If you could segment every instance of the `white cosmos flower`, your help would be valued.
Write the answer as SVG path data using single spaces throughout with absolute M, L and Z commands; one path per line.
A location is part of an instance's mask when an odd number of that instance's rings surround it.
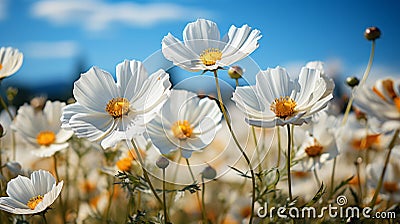
M 69 105 L 64 108 L 62 119 L 63 127 L 70 127 L 79 138 L 86 138 L 92 141 L 100 141 L 103 148 L 113 147 L 120 141 L 144 132 L 144 124 L 151 120 L 155 114 L 163 104 L 169 95 L 169 89 L 171 85 L 169 81 L 169 75 L 161 69 L 149 76 L 142 63 L 134 60 L 130 61 L 126 60 L 116 66 L 116 77 L 117 81 L 115 82 L 111 74 L 96 67 L 91 68 L 89 71 L 81 75 L 80 79 L 75 82 L 73 92 L 76 103 Z
M 200 150 L 210 144 L 220 126 L 220 121 L 222 117 L 220 110 L 215 101 L 208 98 L 201 99 L 194 93 L 184 90 L 173 90 L 170 97 L 165 104 L 158 115 L 147 125 L 147 131 L 153 144 L 159 149 L 162 154 L 167 154 L 174 150 L 180 149 L 183 157 L 188 158 L 191 156 L 192 152 Z
M 183 31 L 183 43 L 170 33 L 162 39 L 162 51 L 165 57 L 176 65 L 181 67 L 189 71 L 211 71 L 226 66 L 228 66 L 244 58 L 254 51 L 258 46 L 258 41 L 261 37 L 259 30 L 253 30 L 247 25 L 243 25 L 240 29 L 232 25 L 227 34 L 221 40 L 219 30 L 216 23 L 203 19 L 199 19 L 196 21 L 188 24 Z
M 312 115 L 324 109 L 332 98 L 333 81 L 321 75 L 321 71 L 317 69 L 303 67 L 297 80 L 291 80 L 285 69 L 279 66 L 275 68 L 270 68 L 264 71 L 260 71 L 256 77 L 256 85 L 250 86 L 237 87 L 233 95 L 233 99 L 240 110 L 246 114 L 246 121 L 251 125 L 269 128 L 277 125 L 282 126 L 288 124 L 300 125 L 310 120 Z
M 33 172 L 29 178 L 24 176 L 19 176 L 13 179 L 8 182 L 6 192 L 9 197 L 0 197 L 0 209 L 14 214 L 35 214 L 43 211 L 49 207 L 57 198 L 61 192 L 63 185 L 63 181 L 60 181 L 57 185 L 55 178 L 47 171 L 42 170 L 38 170 Z
M 12 127 L 24 139 L 32 146 L 35 148 L 30 151 L 37 156 L 42 157 L 47 157 L 51 156 L 56 152 L 66 148 L 70 145 L 67 141 L 73 134 L 72 130 L 62 129 L 61 126 L 61 121 L 60 121 L 62 110 L 65 104 L 58 101 L 53 102 L 47 101 L 42 111 L 37 111 L 31 106 L 26 104 L 20 107 Z
M 381 79 L 376 81 L 372 87 L 367 86 L 363 86 L 356 90 L 354 101 L 354 105 L 367 114 L 375 117 L 384 124 L 383 129 L 392 129 L 400 128 L 400 79 L 394 80 L 390 78 L 385 79 Z
M 294 160 L 298 162 L 293 168 L 293 170 L 304 171 L 308 171 L 316 169 L 320 169 L 324 163 L 334 158 L 338 155 L 338 151 L 335 139 L 334 130 L 338 125 L 338 121 L 334 116 L 329 116 L 325 113 L 321 113 L 317 121 L 313 123 L 312 131 L 310 132 L 307 131 L 299 148 L 295 156 Z
M 23 60 L 23 54 L 17 49 L 10 47 L 1 47 L 0 50 L 0 80 L 11 75 L 12 75 L 19 70 L 22 64 Z

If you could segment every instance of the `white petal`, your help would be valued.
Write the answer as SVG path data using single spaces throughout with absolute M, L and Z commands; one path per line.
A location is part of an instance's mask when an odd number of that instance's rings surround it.
M 81 75 L 80 79 L 74 83 L 74 87 L 73 92 L 75 98 L 79 104 L 91 110 L 99 112 L 104 112 L 105 109 L 108 102 L 112 99 L 121 96 L 115 82 L 112 77 L 109 73 L 100 69 L 96 67 L 92 67 L 89 71 Z
M 79 113 L 72 116 L 70 120 L 69 125 L 78 137 L 83 138 L 87 138 L 91 141 L 95 141 L 99 140 L 107 135 L 110 130 L 113 126 L 114 122 L 112 117 L 108 115 L 100 113 L 84 114 Z
M 176 65 L 182 67 L 187 70 L 190 71 L 197 71 L 202 70 L 203 66 L 200 64 L 199 59 L 199 55 L 197 54 L 187 47 L 180 41 L 173 36 L 173 35 L 169 33 L 168 35 L 163 38 L 162 43 L 162 52 L 165 58 L 171 61 Z
M 53 144 L 49 146 L 42 146 L 38 149 L 31 150 L 32 153 L 38 157 L 48 157 L 52 156 L 57 152 L 67 148 L 69 145 L 69 143 L 64 143 L 60 144 Z
M 116 71 L 117 79 L 117 85 L 120 87 L 122 96 L 128 99 L 132 99 L 135 94 L 142 88 L 144 81 L 148 78 L 148 74 L 145 68 L 141 62 L 133 60 L 132 61 L 127 60 L 117 65 Z
M 53 188 L 53 186 L 56 182 L 56 181 L 52 174 L 51 175 L 48 171 L 42 170 L 37 170 L 39 171 L 34 171 L 31 175 L 31 180 L 37 194 L 43 196 Z
M 196 21 L 188 24 L 185 28 L 183 32 L 183 36 L 184 44 L 195 53 L 199 56 L 205 49 L 216 48 L 223 50 L 220 48 L 226 44 L 220 41 L 220 33 L 216 23 L 208 20 L 203 19 L 199 19 Z
M 33 197 L 37 195 L 35 191 L 34 187 L 30 179 L 26 177 L 22 176 L 19 176 L 15 178 L 8 182 L 6 191 L 7 195 L 11 197 L 24 204 L 25 204 Z

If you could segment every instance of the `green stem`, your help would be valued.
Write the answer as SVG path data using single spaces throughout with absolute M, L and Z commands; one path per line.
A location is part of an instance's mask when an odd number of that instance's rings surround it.
M 190 166 L 189 160 L 187 158 L 185 159 L 188 167 L 188 169 L 190 173 L 191 177 L 194 183 L 196 180 L 196 179 L 192 170 Z
M 162 201 L 158 195 L 149 177 L 146 168 L 145 170 L 144 162 L 139 151 L 137 146 L 134 140 L 132 138 L 131 142 L 135 151 L 136 154 L 139 162 L 141 166 L 143 173 L 143 175 L 147 183 L 148 183 L 151 190 L 153 194 L 156 198 L 158 202 L 161 206 L 163 206 L 163 202 Z M 135 158 L 134 154 L 133 156 L 132 154 L 133 158 Z
M 288 142 L 287 157 L 286 167 L 287 166 L 288 184 L 288 188 L 290 203 L 293 199 L 292 197 L 291 180 L 291 133 L 290 129 L 291 129 L 289 124 L 285 125 L 287 126 Z
M 262 163 L 260 156 L 261 158 L 260 154 L 257 140 L 255 129 L 255 127 L 253 126 L 251 126 L 253 138 L 254 142 L 257 155 L 258 159 L 258 170 L 260 174 L 262 172 L 262 168 L 261 161 Z
M 278 157 L 277 166 L 275 167 L 279 168 L 280 164 L 281 156 L 282 149 L 281 144 L 281 142 L 280 127 L 278 126 L 276 126 L 278 141 Z
M 164 216 L 165 222 L 166 224 L 169 223 L 168 215 L 167 211 L 166 198 L 166 188 L 165 184 L 166 186 L 165 175 L 165 169 L 161 169 L 163 170 L 163 181 L 162 185 L 163 189 L 163 204 Z
M 360 170 L 360 162 L 358 160 L 358 158 L 355 164 L 356 164 L 357 179 L 358 179 L 357 183 L 358 181 L 359 198 L 362 199 L 363 197 L 362 187 L 361 185 Z
M 383 183 L 384 176 L 386 172 L 387 167 L 389 162 L 391 153 L 393 148 L 394 148 L 397 137 L 399 133 L 399 129 L 398 128 L 395 132 L 393 137 L 389 145 L 389 150 L 386 156 L 386 157 L 383 169 L 377 186 L 370 204 L 370 207 L 373 207 L 375 204 L 380 191 Z
M 190 165 L 189 161 L 190 160 L 186 158 L 186 161 L 188 168 L 189 171 L 193 182 L 196 183 L 196 179 Z M 200 198 L 198 191 L 196 191 L 196 197 L 198 204 L 198 205 L 201 209 L 202 214 L 203 213 L 205 208 L 203 207 L 201 203 Z
M 202 179 L 202 199 L 201 197 L 202 205 L 203 210 L 202 208 L 202 210 L 203 224 L 207 224 L 206 210 L 205 207 L 206 209 L 205 204 L 205 182 L 203 176 Z
M 361 88 L 365 83 L 367 79 L 371 69 L 374 57 L 375 51 L 375 40 L 372 41 L 372 42 L 370 54 L 368 64 L 365 71 L 363 75 L 363 77 L 358 87 L 359 88 Z M 354 98 L 355 89 L 352 89 L 352 93 L 346 108 L 341 124 L 341 128 L 342 127 L 346 124 L 352 105 Z M 335 157 L 333 163 L 331 179 L 331 185 L 330 196 L 333 196 L 334 182 L 335 173 L 336 163 L 337 157 Z
M 321 184 L 320 180 L 318 176 L 317 170 L 315 167 L 313 171 L 315 179 L 317 184 L 317 188 L 318 188 L 322 185 Z
M 45 216 L 45 212 L 46 211 L 42 212 L 42 217 L 45 224 L 47 224 L 48 223 L 46 217 Z
M 109 190 L 110 192 L 108 200 L 108 205 L 105 212 L 105 221 L 108 222 L 109 222 L 109 217 L 112 203 L 113 199 L 114 191 L 114 183 L 113 179 L 110 178 L 111 180 L 109 184 L 110 189 Z
M 218 98 L 219 103 L 225 120 L 232 137 L 235 143 L 242 154 L 247 163 L 248 164 L 251 175 L 252 183 L 252 193 L 251 212 L 249 222 L 249 224 L 251 224 L 253 219 L 255 200 L 255 188 L 256 190 L 255 176 L 253 168 L 250 160 L 245 152 L 242 148 L 235 134 L 234 133 L 224 106 L 222 97 L 219 83 L 218 78 L 217 70 L 214 70 L 214 74 L 217 92 Z

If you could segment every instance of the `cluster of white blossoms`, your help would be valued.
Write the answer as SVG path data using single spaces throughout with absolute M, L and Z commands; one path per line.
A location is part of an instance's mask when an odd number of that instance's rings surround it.
M 222 37 L 216 23 L 202 18 L 188 24 L 183 31 L 183 42 L 169 33 L 162 39 L 161 48 L 164 57 L 180 68 L 190 72 L 214 73 L 217 97 L 201 95 L 189 90 L 175 89 L 170 81 L 170 74 L 161 68 L 152 74 L 148 73 L 143 62 L 135 60 L 125 60 L 116 66 L 115 79 L 112 74 L 95 66 L 82 74 L 73 87 L 73 103 L 68 104 L 58 101 L 47 101 L 43 98 L 21 106 L 17 109 L 9 108 L 1 97 L 1 102 L 4 109 L 0 117 L 0 121 L 6 130 L 1 137 L 10 136 L 13 153 L 0 151 L 0 181 L 8 180 L 6 190 L 0 187 L 7 196 L 0 198 L 0 209 L 17 215 L 42 214 L 44 219 L 47 211 L 60 195 L 64 181 L 59 177 L 64 177 L 68 187 L 64 195 L 68 198 L 59 202 L 61 206 L 76 204 L 76 220 L 84 221 L 83 214 L 88 214 L 109 222 L 111 202 L 122 193 L 114 187 L 121 184 L 129 195 L 126 221 L 147 216 L 139 212 L 142 205 L 146 209 L 156 209 L 152 203 L 135 192 L 153 193 L 163 211 L 163 223 L 170 223 L 168 213 L 187 211 L 195 207 L 201 210 L 203 223 L 208 223 L 213 217 L 207 217 L 206 205 L 215 206 L 213 202 L 205 201 L 205 180 L 216 180 L 222 175 L 220 167 L 229 167 L 244 177 L 251 179 L 251 201 L 249 206 L 247 183 L 233 178 L 220 179 L 221 185 L 231 187 L 237 191 L 218 189 L 230 199 L 212 199 L 228 202 L 234 198 L 244 197 L 238 222 L 254 223 L 256 203 L 278 200 L 288 193 L 288 198 L 275 203 L 293 207 L 300 199 L 292 197 L 292 184 L 295 196 L 313 197 L 302 192 L 304 185 L 309 186 L 309 173 L 313 171 L 319 191 L 315 197 L 321 197 L 326 182 L 331 182 L 331 198 L 335 193 L 335 166 L 345 166 L 336 175 L 347 180 L 340 182 L 339 190 L 342 186 L 357 183 L 360 197 L 375 191 L 400 202 L 399 167 L 397 159 L 400 155 L 397 140 L 400 127 L 400 81 L 389 78 L 378 80 L 372 88 L 362 84 L 353 89 L 350 106 L 354 96 L 355 109 L 353 114 L 346 110 L 344 117 L 329 110 L 333 98 L 334 82 L 325 72 L 322 61 L 311 61 L 301 68 L 298 76 L 293 79 L 284 68 L 279 66 L 258 71 L 253 85 L 240 86 L 238 80 L 247 69 L 234 64 L 238 63 L 257 49 L 261 36 L 260 31 L 245 25 L 241 27 L 231 26 L 227 34 Z M 18 71 L 22 65 L 23 55 L 16 49 L 4 46 L 0 51 L 0 81 Z M 30 163 L 31 167 L 53 160 L 47 171 L 40 169 L 24 172 L 16 159 L 15 146 L 20 144 L 39 160 Z M 231 78 L 236 79 L 236 87 L 231 93 L 231 102 L 223 101 L 218 79 L 223 70 L 227 70 Z M 183 200 L 185 191 L 194 192 L 200 189 L 198 178 L 202 180 L 202 200 L 196 192 L 198 206 L 183 206 L 173 210 L 173 193 L 177 200 Z M 190 175 L 190 185 L 182 190 L 172 186 Z M 388 151 L 386 162 L 378 164 L 372 161 L 371 157 L 380 157 L 384 151 Z M 219 156 L 223 157 L 236 156 L 238 164 L 226 164 L 224 159 L 218 160 Z M 97 161 L 90 153 L 94 147 L 103 149 Z M 160 179 L 161 184 L 153 186 L 149 172 Z M 186 160 L 188 172 L 179 170 L 182 158 Z M 242 122 L 241 130 L 234 130 L 234 124 L 240 116 Z M 61 208 L 62 218 L 66 223 L 68 208 Z M 66 168 L 61 173 L 57 170 L 59 158 Z M 364 161 L 365 165 L 362 179 L 358 170 Z M 166 176 L 170 179 L 170 189 L 165 190 Z M 67 201 L 72 194 L 79 203 Z M 227 221 L 228 212 L 224 211 L 223 218 L 220 222 Z M 201 161 L 202 165 L 191 166 L 191 162 Z M 249 129 L 252 133 L 250 138 L 243 133 Z M 222 131 L 229 132 L 229 137 L 217 133 Z M 279 186 L 282 179 L 287 180 L 287 185 Z M 361 186 L 362 181 L 368 182 L 364 190 Z M 233 107 L 239 112 L 232 112 L 227 109 Z M 83 211 L 78 208 L 88 208 L 91 212 Z M 357 173 L 351 172 L 355 163 Z M 7 175 L 2 172 L 3 168 L 8 169 Z M 161 217 L 161 208 L 155 216 Z M 84 161 L 85 154 L 92 158 Z M 167 202 L 166 193 L 172 194 Z M 359 179 L 348 179 L 352 175 Z M 376 202 L 376 192 L 372 204 Z M 287 132 L 280 130 L 287 127 Z M 333 161 L 333 166 L 326 165 Z

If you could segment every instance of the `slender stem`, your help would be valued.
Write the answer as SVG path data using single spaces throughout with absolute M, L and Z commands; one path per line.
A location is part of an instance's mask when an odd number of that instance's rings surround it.
M 149 177 L 146 168 L 145 170 L 144 162 L 139 151 L 137 146 L 134 140 L 132 138 L 131 142 L 132 144 L 140 164 L 143 172 L 143 175 L 147 183 L 148 183 L 151 190 L 153 194 L 156 198 L 160 205 L 163 206 L 163 202 L 162 201 L 158 195 Z M 132 154 L 133 158 L 135 158 L 134 154 L 133 156 Z M 128 151 L 131 153 L 132 153 L 130 150 Z
M 57 163 L 56 153 L 57 154 L 56 152 L 53 156 L 53 162 L 55 174 L 56 180 L 57 182 L 60 181 L 57 167 L 58 166 Z
M 356 166 L 357 177 L 358 181 L 356 182 L 358 182 L 359 198 L 361 198 L 362 200 L 363 196 L 362 188 L 361 184 L 360 171 L 360 161 L 359 163 L 358 158 L 355 164 Z
M 251 175 L 252 183 L 252 193 L 251 212 L 249 222 L 251 224 L 253 219 L 255 200 L 255 187 L 256 189 L 255 176 L 254 171 L 250 160 L 245 152 L 242 148 L 236 136 L 233 131 L 229 118 L 227 114 L 224 106 L 222 97 L 219 83 L 218 78 L 217 70 L 214 70 L 214 74 L 217 92 L 218 98 L 219 103 L 225 120 L 232 137 L 235 143 L 242 154 L 247 163 L 248 164 Z
M 281 153 L 282 149 L 281 142 L 280 127 L 278 126 L 276 126 L 278 141 L 278 155 L 277 168 L 279 168 L 280 164 L 281 157 Z
M 202 199 L 201 197 L 202 205 L 203 210 L 202 208 L 202 210 L 203 224 L 207 224 L 207 220 L 205 208 L 205 182 L 203 176 L 202 179 Z
M 374 193 L 373 197 L 370 204 L 370 207 L 372 207 L 375 205 L 377 198 L 382 186 L 384 177 L 390 158 L 391 153 L 393 148 L 394 148 L 397 137 L 399 133 L 399 129 L 398 128 L 395 132 L 393 137 L 389 145 L 389 150 L 387 154 L 382 172 L 376 189 Z
M 166 190 L 165 171 L 166 173 L 165 169 L 161 169 L 163 170 L 163 182 L 162 184 L 163 190 L 162 194 L 163 192 L 163 204 L 164 216 L 165 222 L 166 224 L 169 223 L 168 215 L 167 211 L 166 198 Z
M 375 46 L 376 44 L 374 39 L 372 42 L 371 48 L 370 55 L 367 67 L 365 71 L 362 79 L 359 86 L 361 87 L 366 81 L 370 72 L 372 65 L 374 57 L 375 51 Z
M 5 109 L 9 116 L 12 121 L 14 118 L 14 117 L 10 111 L 5 101 L 1 95 L 0 96 L 0 103 L 4 109 Z
M 114 194 L 114 183 L 113 179 L 110 178 L 110 180 L 111 180 L 109 184 L 110 190 L 109 188 L 110 192 L 108 200 L 108 205 L 105 212 L 105 221 L 108 222 L 109 222 L 108 220 L 109 216 L 112 203 Z
M 318 176 L 317 170 L 315 167 L 313 171 L 315 179 L 317 184 L 317 188 L 318 188 L 322 185 L 321 184 L 320 180 Z
M 190 165 L 189 161 L 190 160 L 186 158 L 186 161 L 188 168 L 189 171 L 192 179 L 194 183 L 196 183 L 196 179 Z M 199 208 L 201 208 L 201 212 L 203 213 L 204 211 L 202 210 L 206 209 L 202 206 L 200 199 L 200 197 L 198 191 L 196 191 L 196 197 L 198 204 Z
M 42 217 L 45 224 L 47 224 L 48 223 L 46 217 L 45 216 L 45 212 L 42 212 Z
M 190 165 L 189 161 L 190 160 L 186 158 L 186 160 L 185 158 L 188 168 L 188 169 L 190 173 L 191 177 L 194 183 L 196 180 L 196 179 Z
M 363 75 L 363 77 L 358 87 L 359 88 L 361 88 L 365 83 L 367 79 L 370 72 L 371 67 L 373 62 L 375 51 L 375 40 L 372 41 L 372 42 L 370 54 L 368 64 L 365 71 Z M 352 93 L 346 108 L 341 124 L 341 128 L 342 127 L 346 124 L 352 105 L 353 102 L 356 89 L 352 89 Z M 337 157 L 335 157 L 333 163 L 331 179 L 331 183 L 330 196 L 333 196 L 334 183 L 335 173 L 336 163 Z
M 251 126 L 253 138 L 254 142 L 257 155 L 258 159 L 258 170 L 260 174 L 262 172 L 262 168 L 261 161 L 262 163 L 260 156 L 261 158 L 259 150 L 258 143 L 256 135 L 255 128 L 254 126 Z
M 337 157 L 336 156 L 333 160 L 333 163 L 331 177 L 331 184 L 329 197 L 333 196 L 334 187 L 335 175 L 336 165 L 337 161 Z
M 236 79 L 235 80 L 236 87 L 240 86 L 239 85 L 239 81 L 240 80 Z
M 288 142 L 287 155 L 287 160 L 286 164 L 287 168 L 288 182 L 288 186 L 289 196 L 290 202 L 291 202 L 293 198 L 292 197 L 291 180 L 291 146 L 291 133 L 290 129 L 291 129 L 289 124 L 285 125 L 287 126 Z

